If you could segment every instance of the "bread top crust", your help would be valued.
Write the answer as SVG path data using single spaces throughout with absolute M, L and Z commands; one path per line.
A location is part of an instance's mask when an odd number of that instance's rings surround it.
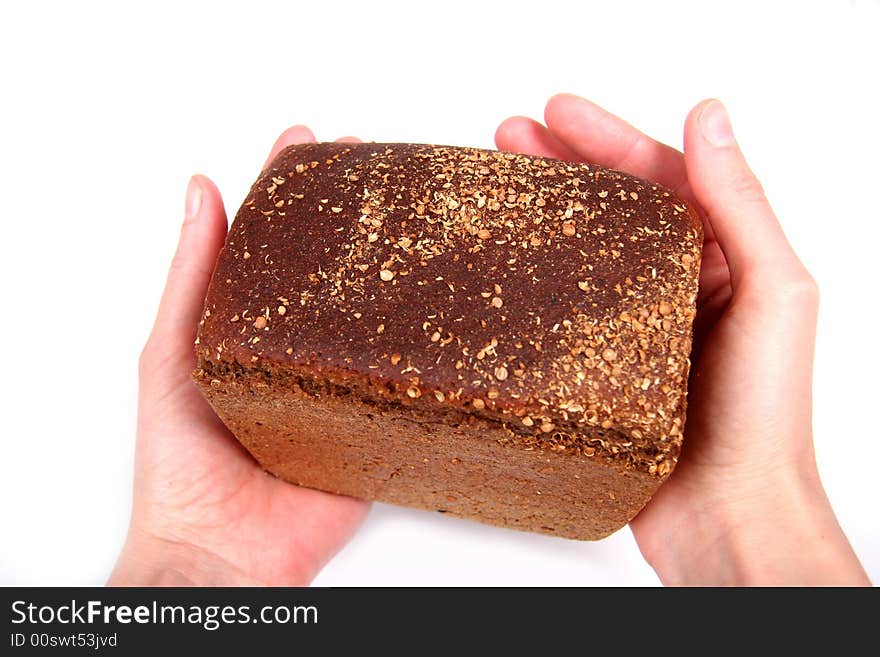
M 326 380 L 399 403 L 453 408 L 506 421 L 516 435 L 564 438 L 579 427 L 616 434 L 617 450 L 654 463 L 654 472 L 672 468 L 682 437 L 690 349 L 703 235 L 698 215 L 668 189 L 633 176 L 591 165 L 478 149 L 429 145 L 316 143 L 292 146 L 282 151 L 254 183 L 229 232 L 210 285 L 196 346 L 202 369 L 253 368 Z

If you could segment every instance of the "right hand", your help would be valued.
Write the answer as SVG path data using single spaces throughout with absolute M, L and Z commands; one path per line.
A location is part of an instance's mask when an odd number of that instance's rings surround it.
M 520 116 L 503 121 L 496 134 L 498 148 L 556 158 L 592 162 L 654 180 L 673 189 L 700 210 L 706 235 L 701 273 L 684 449 L 677 468 L 631 525 L 640 549 L 665 584 L 871 584 L 839 526 L 819 480 L 813 449 L 811 419 L 811 383 L 818 296 L 814 281 L 789 245 L 760 185 L 743 158 L 721 102 L 710 100 L 698 104 L 686 118 L 684 154 L 653 140 L 587 100 L 569 95 L 551 97 L 545 111 L 546 126 Z

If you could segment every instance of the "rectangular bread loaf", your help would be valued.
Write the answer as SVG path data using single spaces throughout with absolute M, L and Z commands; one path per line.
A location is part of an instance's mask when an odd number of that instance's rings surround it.
M 445 512 L 497 525 L 579 539 L 600 539 L 624 525 L 641 509 L 675 465 L 682 444 L 691 341 L 702 241 L 700 218 L 686 203 L 659 185 L 595 166 L 478 149 L 410 144 L 317 143 L 288 147 L 260 175 L 234 220 L 211 281 L 196 347 L 199 363 L 193 378 L 229 429 L 267 471 L 296 484 L 357 497 Z

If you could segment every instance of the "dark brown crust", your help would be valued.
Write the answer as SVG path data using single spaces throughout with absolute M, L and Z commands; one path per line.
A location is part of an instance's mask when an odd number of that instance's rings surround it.
M 232 226 L 212 279 L 198 341 L 199 368 L 196 377 L 206 391 L 267 381 L 272 394 L 301 398 L 303 382 L 313 399 L 345 398 L 393 415 L 418 414 L 461 426 L 463 416 L 493 427 L 486 444 L 507 454 L 535 449 L 559 459 L 570 457 L 618 472 L 642 472 L 659 482 L 672 470 L 681 445 L 693 315 L 702 239 L 699 219 L 685 203 L 660 186 L 600 167 L 473 149 L 405 144 L 309 144 L 286 148 L 257 180 Z M 221 405 L 233 396 L 208 395 L 232 429 L 245 432 L 246 408 L 239 403 L 235 415 Z M 286 476 L 277 459 L 260 459 L 274 473 Z M 296 419 L 284 417 L 277 423 L 293 426 Z

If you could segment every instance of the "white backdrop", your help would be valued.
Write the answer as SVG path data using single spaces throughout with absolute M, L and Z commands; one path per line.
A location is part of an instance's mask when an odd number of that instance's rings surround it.
M 179 229 L 187 180 L 196 171 L 214 177 L 233 215 L 278 133 L 292 123 L 307 123 L 322 140 L 349 134 L 376 141 L 419 141 L 490 147 L 497 122 L 511 114 L 541 115 L 544 99 L 563 89 L 592 98 L 660 139 L 680 147 L 682 122 L 688 109 L 705 96 L 719 96 L 729 107 L 738 136 L 796 248 L 819 281 L 822 295 L 815 388 L 815 431 L 820 472 L 840 520 L 873 580 L 880 581 L 880 479 L 877 475 L 878 307 L 878 85 L 880 6 L 877 2 L 527 2 L 324 2 L 222 3 L 3 3 L 0 13 L 0 260 L 3 358 L 0 472 L 0 584 L 100 584 L 105 580 L 123 539 L 129 513 L 138 354 L 151 324 Z M 357 538 L 319 575 L 318 584 L 654 584 L 658 580 L 642 559 L 627 528 L 602 543 L 586 544 L 492 528 L 433 514 L 376 505 Z

